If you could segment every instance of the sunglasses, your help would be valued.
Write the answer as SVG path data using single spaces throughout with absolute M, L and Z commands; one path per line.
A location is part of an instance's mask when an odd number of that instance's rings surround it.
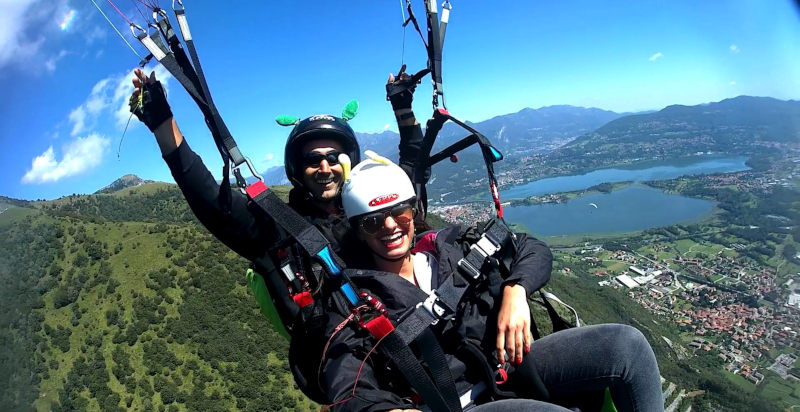
M 342 153 L 334 150 L 326 153 L 310 152 L 303 155 L 303 165 L 307 167 L 315 166 L 319 166 L 323 159 L 327 161 L 329 165 L 335 165 L 339 164 L 338 156 Z
M 386 210 L 372 213 L 366 215 L 359 220 L 359 226 L 362 231 L 368 235 L 372 235 L 378 232 L 384 227 L 385 219 L 390 215 L 396 223 L 406 227 L 408 227 L 414 216 L 415 210 L 411 204 L 407 203 L 401 203 Z

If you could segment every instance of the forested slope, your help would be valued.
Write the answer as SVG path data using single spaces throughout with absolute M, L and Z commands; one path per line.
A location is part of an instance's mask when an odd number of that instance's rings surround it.
M 230 252 L 197 224 L 175 186 L 146 185 L 111 195 L 77 196 L 37 205 L 30 216 L 4 221 L 0 229 L 0 280 L 5 285 L 0 291 L 0 375 L 2 391 L 0 402 L 1 410 L 271 410 L 308 410 L 316 408 L 294 387 L 286 360 L 287 344 L 260 314 L 244 282 L 247 262 Z
M 296 389 L 287 368 L 287 344 L 260 314 L 245 282 L 246 261 L 232 253 L 196 222 L 175 185 L 148 184 L 108 194 L 74 196 L 50 202 L 18 203 L 19 214 L 0 214 L 0 295 L 0 410 L 172 410 L 314 410 L 319 409 Z M 681 359 L 662 338 L 678 340 L 678 330 L 669 323 L 660 321 L 619 291 L 600 287 L 587 276 L 563 276 L 558 262 L 548 289 L 575 306 L 588 323 L 619 322 L 634 325 L 645 333 L 656 351 L 663 376 L 685 388 L 712 390 L 699 404 L 748 408 L 750 401 L 716 373 L 716 366 Z M 573 274 L 591 270 L 571 263 Z

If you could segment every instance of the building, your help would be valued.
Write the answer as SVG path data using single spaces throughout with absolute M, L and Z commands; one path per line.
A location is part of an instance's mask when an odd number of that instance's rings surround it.
M 632 289 L 639 286 L 640 285 L 629 276 L 627 275 L 620 275 L 615 278 L 616 281 L 629 288 L 630 289 Z

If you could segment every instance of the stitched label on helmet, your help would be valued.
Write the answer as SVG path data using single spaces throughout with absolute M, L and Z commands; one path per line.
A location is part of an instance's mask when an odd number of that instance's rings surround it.
M 333 116 L 325 114 L 321 115 L 315 115 L 310 117 L 309 120 L 310 121 L 325 120 L 333 122 L 335 119 Z
M 367 204 L 371 207 L 382 205 L 390 202 L 400 197 L 397 193 L 393 194 L 383 195 L 375 198 Z

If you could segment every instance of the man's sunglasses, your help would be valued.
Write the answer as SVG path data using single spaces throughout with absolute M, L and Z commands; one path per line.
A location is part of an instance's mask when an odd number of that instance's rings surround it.
M 310 152 L 303 155 L 303 165 L 307 167 L 314 166 L 319 166 L 323 159 L 327 161 L 329 165 L 335 165 L 339 164 L 338 156 L 342 153 L 334 150 L 326 153 Z
M 396 223 L 408 227 L 414 216 L 415 210 L 411 204 L 407 203 L 401 203 L 386 210 L 372 213 L 366 215 L 359 220 L 359 226 L 362 231 L 367 234 L 372 235 L 378 232 L 384 227 L 385 219 L 390 215 Z

